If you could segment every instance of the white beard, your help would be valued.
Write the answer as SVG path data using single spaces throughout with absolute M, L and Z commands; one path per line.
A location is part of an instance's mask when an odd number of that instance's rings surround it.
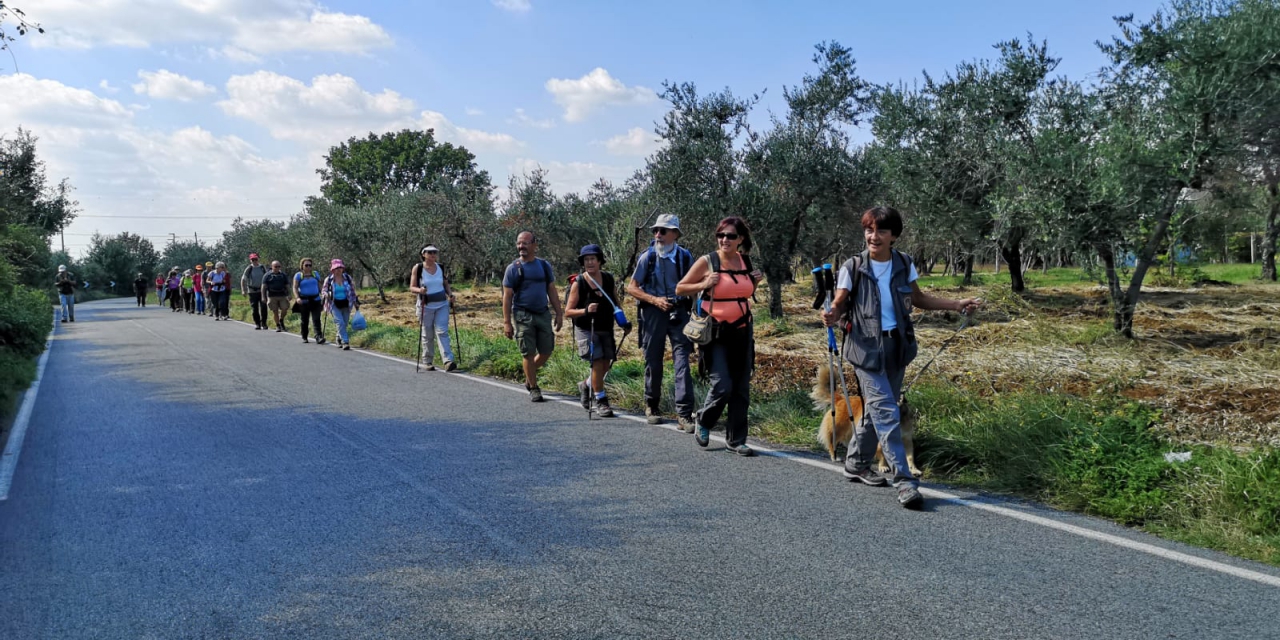
M 668 257 L 674 249 L 676 243 L 663 243 L 655 242 L 654 247 L 659 257 L 664 258 Z

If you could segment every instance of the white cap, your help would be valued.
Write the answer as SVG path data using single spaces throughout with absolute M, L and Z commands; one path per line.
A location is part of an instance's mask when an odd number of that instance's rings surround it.
M 428 252 L 439 252 L 438 248 L 434 245 L 428 245 L 423 247 L 420 253 L 424 254 Z
M 61 273 L 67 271 L 67 267 L 64 265 L 60 265 L 57 267 L 57 271 Z
M 660 214 L 652 227 L 659 228 L 673 229 L 677 231 L 681 231 L 679 217 L 673 214 Z

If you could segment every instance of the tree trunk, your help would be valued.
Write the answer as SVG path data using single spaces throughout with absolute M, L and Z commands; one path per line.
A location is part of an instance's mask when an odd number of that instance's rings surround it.
M 1000 247 L 1000 254 L 1008 265 L 1011 278 L 1011 288 L 1014 293 L 1022 293 L 1025 289 L 1025 283 L 1022 270 L 1021 271 L 1022 260 L 1020 243 L 1011 241 Z M 999 256 L 997 259 L 997 266 L 999 263 Z
M 1123 296 L 1123 304 L 1118 307 L 1118 319 L 1117 330 L 1127 338 L 1133 338 L 1132 328 L 1134 312 L 1138 303 L 1143 282 L 1146 274 L 1154 262 L 1154 257 L 1171 223 L 1172 215 L 1177 205 L 1177 200 L 1181 192 L 1181 186 L 1171 190 L 1157 217 L 1154 229 L 1138 255 L 1129 285 Z M 1114 271 L 1114 255 L 1110 269 Z
M 369 274 L 375 283 L 380 298 L 383 304 L 388 304 L 389 302 L 386 296 L 381 278 L 378 276 L 377 272 L 366 263 L 364 259 L 358 257 L 357 260 L 360 264 Z
M 973 255 L 969 255 L 963 258 L 964 266 L 964 276 L 962 282 L 962 286 L 971 286 L 973 283 L 973 271 L 974 259 Z
M 1272 183 L 1268 189 L 1271 201 L 1266 223 L 1266 229 L 1262 244 L 1262 276 L 1264 280 L 1277 281 L 1276 259 L 1275 261 L 1277 238 L 1280 234 L 1280 184 Z
M 769 311 L 771 318 L 776 319 L 784 318 L 782 291 L 783 279 L 770 276 L 768 279 L 768 285 L 770 298 L 769 303 Z
M 995 254 L 994 260 L 995 264 L 994 274 L 999 276 L 1001 269 L 1000 270 L 1001 261 L 1001 257 L 1003 252 L 998 248 Z
M 1097 250 L 1100 258 L 1103 263 L 1107 281 L 1109 297 L 1112 303 L 1113 311 L 1113 330 L 1132 339 L 1132 321 L 1133 313 L 1132 309 L 1127 307 L 1126 300 L 1116 268 L 1114 253 L 1110 245 L 1098 245 Z

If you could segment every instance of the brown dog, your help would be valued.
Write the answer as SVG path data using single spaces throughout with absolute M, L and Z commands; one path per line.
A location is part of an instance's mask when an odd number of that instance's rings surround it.
M 830 386 L 832 371 L 826 363 L 819 365 L 813 389 L 810 396 L 814 401 L 815 408 L 823 412 L 823 418 L 818 434 L 818 441 L 826 447 L 832 461 L 837 461 L 836 444 L 848 444 L 853 434 L 853 425 L 862 420 L 864 408 L 861 396 L 854 396 L 848 403 L 838 387 L 833 399 Z M 905 401 L 900 404 L 901 414 L 900 428 L 906 452 L 908 465 L 912 474 L 918 477 L 922 474 L 915 463 L 913 438 L 914 432 L 914 415 Z M 876 454 L 877 471 L 884 474 L 890 470 L 878 443 Z M 834 401 L 835 408 L 833 425 L 831 408 Z

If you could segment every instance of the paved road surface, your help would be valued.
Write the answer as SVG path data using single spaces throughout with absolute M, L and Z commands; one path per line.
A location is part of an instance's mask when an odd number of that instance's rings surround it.
M 0 638 L 419 638 L 442 637 L 703 638 L 1280 638 L 1280 589 L 944 501 L 919 514 L 898 508 L 891 490 L 850 485 L 833 472 L 774 457 L 743 458 L 697 448 L 687 435 L 626 420 L 586 422 L 580 409 L 556 402 L 533 406 L 519 393 L 445 373 L 414 375 L 411 367 L 379 357 L 301 343 L 300 338 L 119 301 L 79 305 L 76 323 L 59 326 L 10 494 L 0 505 Z M 1275 576 L 1279 571 L 1163 542 L 1087 518 L 1044 511 L 1041 515 Z

